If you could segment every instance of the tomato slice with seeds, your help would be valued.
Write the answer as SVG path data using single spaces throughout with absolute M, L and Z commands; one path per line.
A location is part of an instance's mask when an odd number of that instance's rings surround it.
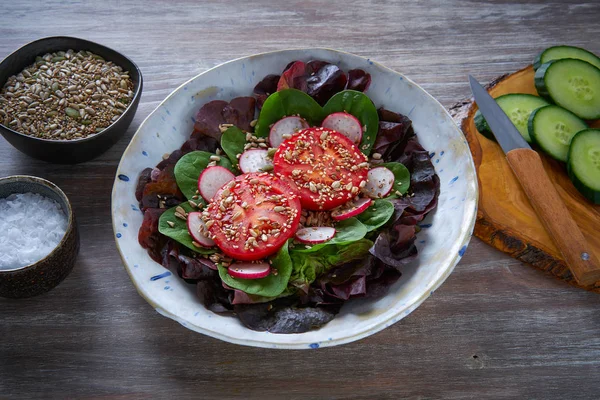
M 298 187 L 302 207 L 312 210 L 330 210 L 347 202 L 359 193 L 361 185 L 365 186 L 368 170 L 368 159 L 352 141 L 344 135 L 336 131 L 321 127 L 304 129 L 292 137 L 283 141 L 273 158 L 274 171 L 291 179 Z
M 301 206 L 295 185 L 292 181 L 286 178 L 267 173 L 248 173 L 238 176 L 218 190 L 210 203 L 203 213 L 203 219 L 213 240 L 216 244 L 226 255 L 235 259 L 245 261 L 258 260 L 277 252 L 287 239 L 294 235 L 299 223 L 301 212 Z

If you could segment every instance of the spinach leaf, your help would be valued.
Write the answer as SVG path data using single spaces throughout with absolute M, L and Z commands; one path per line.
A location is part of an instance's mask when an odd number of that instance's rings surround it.
M 255 135 L 259 137 L 266 137 L 268 136 L 271 125 L 286 116 L 299 115 L 308 121 L 312 125 L 319 125 L 324 117 L 323 108 L 309 95 L 297 89 L 285 89 L 274 93 L 269 96 L 264 103 L 260 113 L 258 119 L 255 129 Z
M 375 230 L 384 225 L 391 217 L 394 213 L 394 207 L 392 203 L 384 199 L 378 199 L 373 202 L 369 208 L 357 216 L 357 219 L 366 227 L 368 232 Z
M 365 237 L 368 231 L 366 226 L 361 223 L 357 218 L 348 218 L 337 223 L 335 227 L 336 233 L 332 239 L 326 242 L 313 245 L 309 248 L 301 247 L 294 248 L 294 252 L 305 253 L 310 253 L 318 251 L 324 247 L 336 244 L 346 244 L 355 242 Z
M 345 90 L 336 94 L 325 104 L 324 108 L 325 116 L 337 112 L 346 112 L 358 118 L 365 129 L 359 148 L 364 154 L 369 155 L 375 142 L 379 127 L 379 119 L 377 110 L 369 97 L 361 92 L 353 90 Z
M 177 207 L 174 207 L 167 210 L 160 216 L 158 228 L 159 232 L 164 235 L 173 239 L 179 243 L 200 254 L 211 254 L 216 252 L 216 248 L 199 248 L 191 244 L 193 240 L 188 231 L 187 222 L 178 218 L 174 215 Z M 192 208 L 187 201 L 179 205 L 187 212 L 196 211 L 198 210 Z M 172 228 L 167 222 L 171 222 L 175 225 Z
M 402 164 L 397 162 L 387 162 L 379 165 L 387 168 L 393 172 L 394 176 L 394 184 L 390 195 L 385 198 L 396 198 L 401 197 L 395 192 L 399 192 L 402 195 L 406 193 L 410 185 L 410 173 L 408 169 Z
M 369 254 L 369 250 L 372 246 L 373 242 L 367 239 L 362 239 L 344 244 L 334 244 L 319 248 L 318 251 L 310 252 L 304 252 L 293 248 L 290 253 L 293 269 L 290 279 L 290 284 L 295 287 L 305 287 L 314 281 L 317 277 L 326 272 L 333 267 L 356 260 L 364 258 Z
M 210 158 L 213 154 L 203 151 L 193 151 L 183 156 L 177 163 L 174 170 L 175 178 L 180 189 L 187 199 L 191 199 L 195 195 L 198 188 L 198 179 L 201 172 L 205 169 L 210 162 Z M 220 160 L 217 164 L 233 171 L 231 163 L 227 158 L 221 156 Z
M 237 167 L 238 163 L 237 155 L 243 153 L 246 142 L 246 136 L 243 131 L 236 127 L 230 127 L 222 134 L 221 139 L 221 146 L 222 148 L 229 158 L 233 166 Z
M 218 266 L 220 279 L 228 285 L 236 289 L 242 290 L 246 293 L 266 297 L 275 297 L 279 295 L 286 289 L 292 270 L 292 262 L 288 250 L 287 241 L 275 256 L 271 257 L 272 267 L 277 270 L 277 275 L 271 274 L 266 277 L 258 279 L 244 279 L 234 278 L 229 275 L 226 268 L 220 265 Z

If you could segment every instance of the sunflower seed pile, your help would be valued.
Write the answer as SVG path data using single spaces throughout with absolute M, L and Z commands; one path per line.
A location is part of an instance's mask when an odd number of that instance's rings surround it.
M 24 134 L 46 139 L 60 140 L 81 139 L 100 132 L 115 122 L 127 108 L 133 97 L 134 85 L 127 71 L 100 56 L 87 51 L 67 50 L 38 56 L 35 63 L 29 66 L 15 76 L 11 76 L 0 92 L 0 123 Z

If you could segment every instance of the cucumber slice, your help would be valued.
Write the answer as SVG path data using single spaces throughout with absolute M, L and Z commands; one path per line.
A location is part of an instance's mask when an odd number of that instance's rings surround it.
M 507 115 L 527 142 L 531 143 L 532 140 L 529 134 L 527 125 L 530 114 L 536 109 L 549 104 L 545 99 L 529 94 L 505 94 L 494 99 Z M 490 128 L 478 109 L 474 117 L 474 121 L 479 132 L 490 139 L 495 140 Z
M 600 58 L 594 54 L 582 48 L 571 46 L 566 46 L 555 46 L 546 49 L 539 54 L 534 61 L 533 68 L 536 70 L 543 64 L 553 60 L 565 59 L 567 58 L 583 60 L 599 68 L 600 68 Z
M 560 161 L 566 162 L 571 141 L 577 132 L 589 128 L 585 122 L 569 111 L 561 107 L 554 105 L 548 105 L 535 110 L 531 115 L 528 122 L 528 130 L 530 135 L 537 144 L 548 154 L 552 157 Z
M 535 85 L 539 94 L 584 119 L 591 120 L 600 118 L 600 70 L 586 61 L 571 59 L 563 59 L 551 61 L 542 65 L 535 73 Z
M 573 138 L 569 150 L 567 168 L 568 174 L 575 187 L 588 199 L 595 204 L 600 204 L 600 129 L 587 129 L 577 133 Z

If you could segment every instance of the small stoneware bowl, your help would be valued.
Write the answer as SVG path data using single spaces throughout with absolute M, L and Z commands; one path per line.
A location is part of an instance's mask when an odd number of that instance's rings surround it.
M 0 89 L 4 86 L 10 76 L 16 75 L 29 65 L 34 63 L 36 57 L 49 53 L 71 49 L 76 51 L 83 50 L 90 51 L 119 66 L 129 73 L 134 85 L 134 96 L 127 108 L 114 123 L 99 133 L 82 139 L 64 140 L 53 140 L 39 138 L 22 134 L 0 123 L 0 132 L 9 143 L 22 152 L 32 157 L 53 163 L 70 164 L 83 162 L 95 158 L 110 148 L 125 132 L 131 123 L 137 109 L 142 92 L 143 82 L 141 71 L 133 61 L 119 52 L 94 42 L 78 38 L 57 36 L 43 38 L 27 44 L 7 56 L 0 64 Z
M 72 269 L 79 251 L 79 235 L 74 215 L 68 198 L 60 188 L 51 182 L 38 177 L 18 175 L 0 178 L 0 198 L 5 198 L 12 194 L 29 192 L 36 193 L 56 201 L 68 217 L 68 226 L 65 234 L 59 243 L 49 255 L 34 263 L 23 267 L 7 270 L 0 270 L 0 297 L 17 298 L 31 297 L 49 291 L 65 279 Z
M 324 49 L 297 49 L 255 55 L 234 60 L 211 69 L 186 82 L 167 97 L 141 125 L 123 155 L 116 174 L 112 197 L 112 217 L 117 245 L 128 273 L 140 294 L 160 313 L 195 331 L 230 342 L 252 346 L 297 349 L 311 349 L 351 342 L 375 333 L 407 316 L 444 282 L 463 255 L 474 227 L 478 194 L 476 173 L 468 145 L 462 133 L 442 105 L 410 79 L 371 60 L 339 51 Z M 360 68 L 371 74 L 372 82 L 367 94 L 375 104 L 410 117 L 419 140 L 428 151 L 440 180 L 440 192 L 437 210 L 429 215 L 420 225 L 421 230 L 415 243 L 419 251 L 417 260 L 404 268 L 402 276 L 383 298 L 348 301 L 334 320 L 317 330 L 296 334 L 277 334 L 248 330 L 237 318 L 215 314 L 205 308 L 195 293 L 195 289 L 152 260 L 138 241 L 138 232 L 143 219 L 135 198 L 136 183 L 140 172 L 147 167 L 153 167 L 162 160 L 163 155 L 179 148 L 189 137 L 193 129 L 195 114 L 202 105 L 211 100 L 230 100 L 235 97 L 251 95 L 256 84 L 267 74 L 279 74 L 293 60 L 324 60 L 338 65 L 344 70 Z

